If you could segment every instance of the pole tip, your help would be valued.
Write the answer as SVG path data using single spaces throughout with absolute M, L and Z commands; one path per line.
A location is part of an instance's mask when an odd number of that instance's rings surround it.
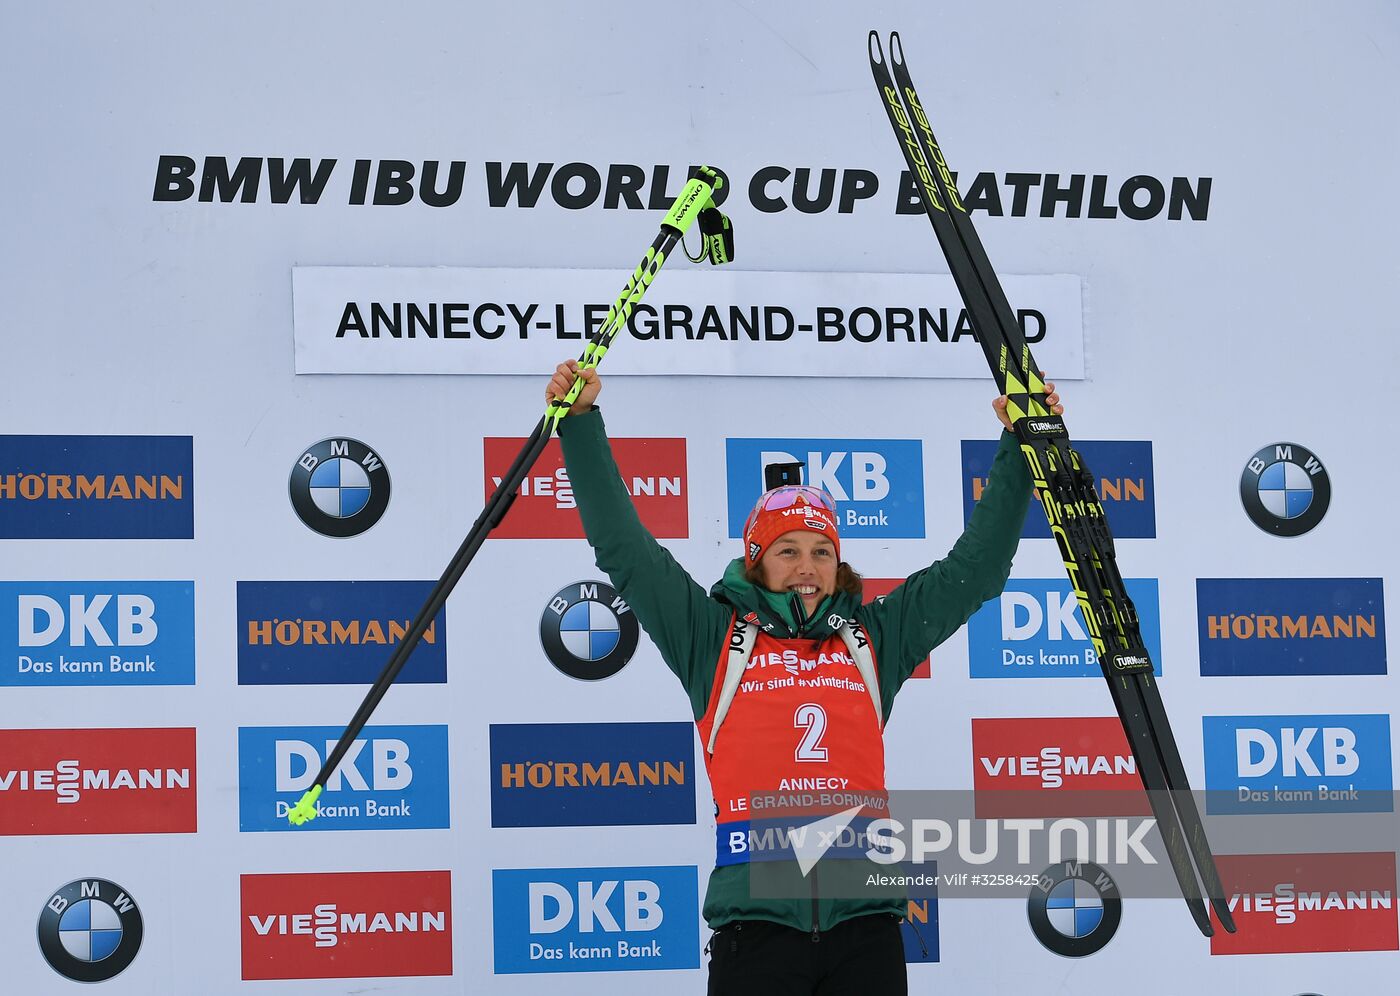
M 306 792 L 288 814 L 288 819 L 292 825 L 300 826 L 314 819 L 317 815 L 315 807 L 316 802 L 323 790 L 323 786 L 317 784 Z

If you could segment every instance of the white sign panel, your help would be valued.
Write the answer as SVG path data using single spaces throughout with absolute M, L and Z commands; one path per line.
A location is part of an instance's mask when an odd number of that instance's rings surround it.
M 962 378 L 987 378 L 989 368 L 951 276 L 921 274 L 721 271 L 708 269 L 662 272 L 634 313 L 607 360 L 608 374 Z M 293 271 L 296 372 L 300 374 L 531 374 L 551 369 L 562 357 L 580 353 L 586 336 L 600 327 L 627 277 L 618 270 L 466 268 L 296 267 Z M 1084 378 L 1081 280 L 1072 274 L 1003 277 L 1005 290 L 1038 363 L 1061 381 Z

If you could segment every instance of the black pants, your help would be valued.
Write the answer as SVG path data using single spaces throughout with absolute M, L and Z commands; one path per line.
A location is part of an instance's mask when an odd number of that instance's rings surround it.
M 897 996 L 908 994 L 904 951 L 899 920 L 891 914 L 875 914 L 847 920 L 813 938 L 813 934 L 768 921 L 750 920 L 727 924 L 714 933 L 710 946 L 709 996 Z

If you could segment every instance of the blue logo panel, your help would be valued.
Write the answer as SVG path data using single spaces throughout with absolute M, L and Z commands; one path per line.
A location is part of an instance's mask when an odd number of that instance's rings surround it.
M 192 581 L 0 582 L 0 686 L 193 685 L 195 678 L 194 585 Z
M 1298 675 L 1387 674 L 1383 584 L 1380 578 L 1278 578 L 1270 579 L 1197 579 L 1198 634 L 1201 675 Z
M 434 583 L 426 581 L 245 581 L 237 583 L 238 684 L 370 684 L 377 678 L 430 593 Z M 440 611 L 397 677 L 397 683 L 445 683 L 447 634 L 444 612 Z
M 318 817 L 298 828 L 290 825 L 286 815 L 309 787 L 343 732 L 343 727 L 245 727 L 238 729 L 240 831 L 369 830 L 449 828 L 448 734 L 446 725 L 423 726 L 367 726 L 355 740 L 328 781 L 316 805 Z
M 1205 716 L 1203 722 L 1208 813 L 1393 812 L 1393 788 L 1389 718 L 1388 714 L 1328 715 Z
M 694 778 L 694 730 L 689 723 L 494 724 L 490 727 L 491 819 L 492 827 L 595 826 L 693 824 L 696 818 Z
M 916 882 L 909 885 L 908 911 L 901 924 L 901 930 L 906 964 L 935 963 L 940 960 L 938 897 L 937 890 L 937 862 L 927 862 L 908 869 L 909 874 L 922 878 L 922 884 Z
M 492 871 L 493 889 L 495 974 L 639 971 L 698 968 L 700 964 L 697 867 L 693 866 L 530 869 L 497 869 Z
M 804 483 L 827 490 L 836 501 L 841 538 L 924 538 L 925 524 L 922 444 L 920 440 L 854 439 L 731 438 L 726 440 L 727 466 L 728 536 L 738 538 L 757 498 L 764 492 L 763 467 L 771 463 L 804 462 Z
M 1156 536 L 1152 445 L 1150 441 L 1075 441 L 1074 446 L 1093 475 L 1100 500 L 1115 538 L 1152 538 Z M 986 483 L 998 446 L 996 441 L 965 440 L 961 443 L 964 522 L 968 521 Z M 1026 538 L 1051 538 L 1048 521 L 1036 501 L 1027 514 L 1022 536 Z
M 969 660 L 970 676 L 976 678 L 1069 677 L 1102 677 L 1102 672 L 1068 579 L 1012 579 L 999 597 L 984 603 L 968 621 Z M 1124 579 L 1125 586 L 1138 614 L 1144 643 L 1153 660 L 1154 674 L 1162 674 L 1158 580 L 1154 579 Z
M 0 538 L 39 539 L 191 539 L 194 535 L 193 445 L 191 436 L 0 435 Z

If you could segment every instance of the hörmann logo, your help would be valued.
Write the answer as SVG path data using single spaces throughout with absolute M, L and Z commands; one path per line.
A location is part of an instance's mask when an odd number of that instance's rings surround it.
M 1095 479 L 1097 493 L 1112 525 L 1114 536 L 1118 538 L 1152 538 L 1156 536 L 1154 479 L 1152 445 L 1151 441 L 1077 441 L 1075 445 Z M 993 440 L 963 440 L 961 445 L 962 459 L 964 522 L 968 521 L 987 484 L 989 471 L 999 445 Z M 1028 538 L 1051 538 L 1046 515 L 1032 508 L 1021 536 Z
M 1231 935 L 1218 927 L 1210 942 L 1212 955 L 1312 952 L 1397 951 L 1397 917 L 1394 901 L 1396 858 L 1395 852 L 1375 853 L 1336 853 L 1224 855 L 1217 858 L 1222 880 L 1230 890 L 1225 899 L 1240 929 Z
M 195 682 L 194 584 L 187 581 L 110 581 L 102 582 L 0 582 L 0 686 L 55 685 L 189 685 Z
M 412 621 L 432 590 L 432 581 L 239 581 L 237 585 L 238 667 L 239 684 L 339 684 L 372 683 L 409 629 Z M 440 683 L 446 681 L 446 613 L 438 613 L 396 680 L 401 683 Z
M 975 800 L 977 818 L 1065 815 L 1060 808 L 1071 803 L 1074 815 L 1143 815 L 1149 812 L 1147 797 L 1142 793 L 1136 763 L 1117 717 L 1077 717 L 1069 718 L 972 719 Z M 1100 790 L 1092 799 L 1086 790 Z
M 428 976 L 452 975 L 451 877 L 448 871 L 246 875 L 241 876 L 242 979 L 250 980 Z
M 317 818 L 301 828 L 317 830 L 409 829 L 446 828 L 450 826 L 448 791 L 448 735 L 446 726 L 370 726 L 355 739 L 328 780 L 315 806 Z M 343 731 L 340 727 L 245 727 L 239 729 L 239 781 L 240 831 L 291 831 L 286 815 L 312 783 Z
M 163 729 L 78 729 L 0 730 L 0 835 L 191 833 L 196 832 L 195 731 L 191 728 Z
M 938 901 L 934 885 L 932 895 L 909 898 L 906 915 L 901 922 L 901 931 L 906 963 L 937 963 L 940 959 Z M 925 862 L 924 867 L 936 882 L 937 862 Z
M 975 678 L 1103 677 L 1099 658 L 1085 628 L 1076 598 L 1066 577 L 1051 579 L 1011 578 L 1000 596 L 981 606 L 968 621 L 969 674 Z M 1125 579 L 1125 586 L 1136 611 L 1144 643 L 1151 656 L 1156 674 L 1161 674 L 1159 585 L 1157 579 Z
M 689 537 L 685 438 L 614 438 L 610 443 L 622 478 L 642 522 L 654 536 L 664 539 Z M 558 440 L 550 441 L 521 485 L 516 500 L 492 536 L 502 538 L 583 538 L 583 529 Z M 495 491 L 526 440 L 490 437 L 483 439 L 486 498 Z
M 496 974 L 549 973 L 596 971 L 638 971 L 700 967 L 697 871 L 695 866 L 526 869 L 497 869 L 492 872 Z
M 0 435 L 0 538 L 37 539 L 193 539 L 194 515 L 192 436 L 90 436 Z
M 494 724 L 490 726 L 491 822 L 493 827 L 688 824 L 695 822 L 694 737 L 691 723 L 609 723 L 605 724 Z
M 920 440 L 870 439 L 733 439 L 726 439 L 727 487 L 729 536 L 738 537 L 757 497 L 764 491 L 763 467 L 776 463 L 805 462 L 805 484 L 826 490 L 837 503 L 838 527 L 843 538 L 922 538 L 925 534 L 922 445 Z
M 1379 578 L 1320 578 L 1212 579 L 1197 579 L 1198 631 L 1201 675 L 1298 675 L 1387 674 L 1383 581 Z
M 1329 715 L 1207 716 L 1203 718 L 1208 812 L 1243 813 L 1390 812 L 1394 808 L 1389 714 Z

